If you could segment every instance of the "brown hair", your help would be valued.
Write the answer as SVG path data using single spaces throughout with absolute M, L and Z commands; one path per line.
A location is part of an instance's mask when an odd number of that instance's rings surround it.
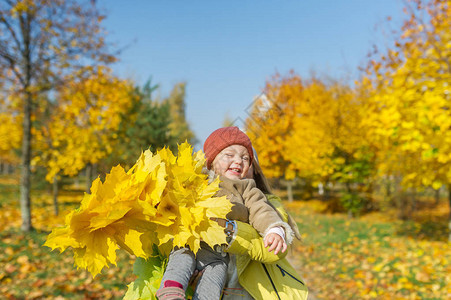
M 256 155 L 255 154 L 252 163 L 253 173 L 252 171 L 253 178 L 256 183 L 257 188 L 261 190 L 264 194 L 270 194 L 272 193 L 271 188 L 266 177 L 265 176 L 258 162 Z

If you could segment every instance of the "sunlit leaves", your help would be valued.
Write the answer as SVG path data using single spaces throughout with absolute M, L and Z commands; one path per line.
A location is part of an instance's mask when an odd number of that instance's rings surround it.
M 277 75 L 267 82 L 261 97 L 255 101 L 245 126 L 260 157 L 260 163 L 268 176 L 289 179 L 300 177 L 314 183 L 322 182 L 341 183 L 338 187 L 347 193 L 343 199 L 348 203 L 357 203 L 361 194 L 373 196 L 372 189 L 377 186 L 380 180 L 387 181 L 400 193 L 408 189 L 413 191 L 431 187 L 437 190 L 451 182 L 451 118 L 450 99 L 451 65 L 449 59 L 451 55 L 451 25 L 450 21 L 451 5 L 449 0 L 426 1 L 412 0 L 406 2 L 406 18 L 399 35 L 394 36 L 394 44 L 383 53 L 373 57 L 363 75 L 353 88 L 338 83 L 316 78 L 301 78 L 293 72 L 285 76 Z M 405 205 L 399 201 L 398 206 L 402 210 Z
M 2 82 L 1 97 L 15 95 L 20 100 L 15 108 L 15 115 L 20 115 L 23 119 L 21 156 L 23 175 L 21 194 L 23 229 L 29 232 L 32 228 L 30 207 L 30 170 L 32 154 L 32 143 L 36 122 L 44 121 L 37 117 L 36 108 L 41 106 L 41 99 L 47 102 L 49 95 L 55 92 L 55 88 L 62 86 L 76 78 L 80 78 L 85 73 L 90 74 L 95 65 L 100 64 L 104 65 L 115 61 L 115 57 L 109 54 L 100 23 L 102 18 L 93 1 L 81 1 L 13 0 L 2 2 L 0 9 L 0 42 L 1 46 L 0 57 L 0 77 Z
M 186 119 L 185 112 L 185 97 L 186 83 L 177 83 L 173 88 L 168 98 L 163 101 L 169 105 L 171 120 L 169 127 L 171 131 L 171 135 L 177 143 L 180 142 L 187 141 L 193 143 L 194 139 L 195 139 L 194 134 L 191 130 L 189 125 Z
M 46 179 L 50 182 L 60 173 L 71 176 L 75 175 L 89 163 L 93 164 L 98 162 L 112 151 L 117 141 L 114 134 L 118 129 L 120 122 L 120 114 L 127 111 L 132 104 L 131 93 L 133 87 L 131 83 L 113 76 L 108 68 L 98 68 L 95 74 L 81 80 L 74 81 L 59 89 L 56 95 L 58 99 L 58 105 L 49 108 L 48 117 L 42 116 L 42 125 L 37 128 L 35 134 L 35 145 L 38 155 L 34 158 L 33 163 L 44 166 L 47 170 Z
M 361 149 L 365 147 L 366 143 L 359 125 L 362 116 L 354 92 L 349 88 L 337 82 L 327 83 L 319 79 L 313 78 L 304 81 L 297 74 L 291 73 L 284 77 L 276 76 L 266 84 L 265 95 L 255 102 L 251 115 L 247 120 L 247 131 L 260 158 L 261 164 L 268 176 L 273 177 L 279 177 L 283 176 L 287 179 L 292 179 L 296 176 L 321 180 L 328 177 L 339 169 L 343 169 L 343 165 L 361 155 Z M 337 158 L 337 153 L 343 154 Z
M 20 144 L 22 139 L 22 135 L 21 118 L 18 116 L 14 116 L 9 113 L 0 113 L 0 159 L 12 163 L 17 163 L 19 158 L 15 155 L 14 150 L 20 148 Z
M 143 153 L 135 165 L 127 173 L 119 166 L 113 168 L 103 183 L 97 178 L 91 188 L 91 194 L 86 194 L 81 203 L 81 207 L 66 216 L 66 227 L 54 229 L 47 239 L 46 246 L 63 251 L 69 247 L 73 248 L 75 261 L 78 267 L 85 268 L 95 277 L 103 268 L 116 263 L 116 251 L 119 247 L 138 257 L 147 258 L 152 254 L 151 244 L 160 245 L 160 251 L 166 254 L 174 246 L 189 246 L 195 253 L 199 248 L 201 239 L 211 246 L 226 243 L 222 227 L 209 219 L 213 217 L 224 218 L 231 208 L 231 203 L 224 197 L 213 197 L 219 188 L 219 178 L 209 184 L 207 176 L 201 172 L 205 161 L 200 151 L 193 155 L 191 146 L 186 143 L 179 145 L 177 157 L 166 147 L 154 155 L 148 150 Z M 172 243 L 169 249 L 167 242 Z
M 383 174 L 393 174 L 401 176 L 405 187 L 415 187 L 432 186 L 435 190 L 451 181 L 450 167 L 451 163 L 450 152 L 451 138 L 450 134 L 451 116 L 449 107 L 451 74 L 449 58 L 451 54 L 450 42 L 451 38 L 451 25 L 450 20 L 451 6 L 449 0 L 431 1 L 414 0 L 406 3 L 408 17 L 405 22 L 401 34 L 397 38 L 394 46 L 384 55 L 376 58 L 369 64 L 366 77 L 359 83 L 365 110 L 368 112 L 368 117 L 362 122 L 369 139 L 378 150 L 378 170 Z

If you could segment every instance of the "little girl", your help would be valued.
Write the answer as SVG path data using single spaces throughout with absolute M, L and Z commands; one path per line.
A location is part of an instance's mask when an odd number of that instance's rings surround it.
M 268 202 L 265 196 L 256 186 L 252 179 L 246 179 L 253 157 L 253 151 L 251 142 L 247 135 L 236 127 L 225 127 L 214 131 L 207 139 L 204 144 L 204 150 L 207 161 L 207 167 L 211 176 L 220 176 L 221 182 L 217 196 L 226 195 L 233 204 L 232 211 L 227 215 L 227 219 L 246 222 L 253 226 L 264 238 L 265 246 L 276 254 L 280 251 L 284 252 L 293 238 L 293 232 L 289 225 L 283 221 L 275 210 Z M 195 269 L 204 270 L 193 295 L 193 299 L 219 299 L 227 276 L 227 265 L 230 259 L 221 246 L 210 247 L 205 243 L 201 242 L 201 247 L 196 255 L 187 248 L 176 248 L 170 254 L 167 267 L 162 280 L 161 286 L 156 295 L 160 300 L 173 299 L 184 299 L 185 293 L 189 280 Z M 233 222 L 226 222 L 230 227 L 226 228 L 226 232 L 230 237 L 233 233 Z

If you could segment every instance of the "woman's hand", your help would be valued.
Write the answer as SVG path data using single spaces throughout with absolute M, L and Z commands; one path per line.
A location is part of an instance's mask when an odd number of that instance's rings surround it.
M 276 256 L 280 250 L 283 254 L 286 251 L 287 247 L 287 245 L 284 240 L 279 234 L 275 233 L 270 233 L 265 236 L 264 241 L 264 245 L 266 249 L 269 245 L 270 247 L 268 250 L 270 253 L 273 249 Z

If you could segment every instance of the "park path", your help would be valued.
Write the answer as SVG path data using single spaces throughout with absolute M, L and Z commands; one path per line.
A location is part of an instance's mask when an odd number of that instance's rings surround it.
M 292 249 L 291 253 L 288 253 L 287 258 L 287 259 L 290 263 L 301 276 L 302 280 L 304 281 L 308 288 L 309 292 L 308 296 L 308 300 L 315 300 L 319 299 L 316 295 L 316 293 L 313 285 L 308 283 L 310 282 L 306 278 L 301 275 L 307 272 L 306 271 L 301 264 L 301 260 L 297 258 L 299 254 L 298 254 L 296 249 Z

